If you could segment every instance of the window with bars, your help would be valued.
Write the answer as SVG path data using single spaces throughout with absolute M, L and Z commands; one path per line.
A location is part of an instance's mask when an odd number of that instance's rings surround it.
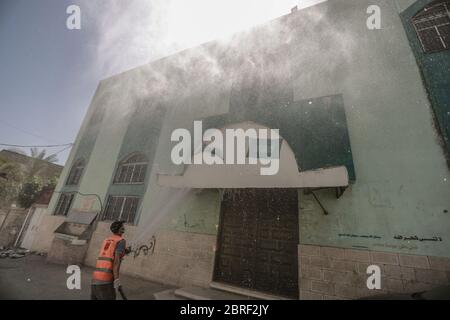
M 134 223 L 140 198 L 135 196 L 109 196 L 105 210 L 101 220 L 122 220 L 128 223 Z
M 74 198 L 74 193 L 62 193 L 59 198 L 55 210 L 54 214 L 56 215 L 60 215 L 67 216 Z
M 424 51 L 426 53 L 436 52 L 450 49 L 450 0 L 440 0 L 431 3 L 416 14 L 412 19 L 413 24 Z
M 145 178 L 147 167 L 148 162 L 145 156 L 140 154 L 131 156 L 124 161 L 119 164 L 114 180 L 113 184 L 136 184 L 143 183 Z
M 85 160 L 80 159 L 79 161 L 78 159 L 72 167 L 67 180 L 66 185 L 78 185 L 85 166 L 84 161 Z

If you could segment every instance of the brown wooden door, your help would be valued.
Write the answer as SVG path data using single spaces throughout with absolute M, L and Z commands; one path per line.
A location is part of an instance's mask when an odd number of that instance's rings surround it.
M 222 282 L 244 288 L 292 298 L 298 298 L 298 259 L 297 255 L 298 235 L 298 205 L 296 189 L 238 189 L 226 191 L 222 201 L 222 209 L 214 276 L 215 281 Z

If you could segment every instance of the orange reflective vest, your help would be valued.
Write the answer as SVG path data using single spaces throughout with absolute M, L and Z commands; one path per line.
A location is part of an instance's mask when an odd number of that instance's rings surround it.
M 98 256 L 95 269 L 93 273 L 93 279 L 101 281 L 110 282 L 114 281 L 113 272 L 113 265 L 115 254 L 115 250 L 119 241 L 124 239 L 120 236 L 116 235 L 112 235 L 112 236 L 105 239 L 102 245 L 99 256 Z M 122 258 L 124 253 L 119 257 Z

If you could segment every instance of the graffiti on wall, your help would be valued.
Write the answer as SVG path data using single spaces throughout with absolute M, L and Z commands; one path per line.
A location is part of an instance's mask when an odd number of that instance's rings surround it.
M 145 256 L 152 255 L 153 255 L 155 249 L 156 243 L 156 237 L 153 235 L 148 244 L 140 245 L 136 246 L 134 249 L 131 247 L 127 250 L 128 252 L 127 253 L 132 255 L 134 259 L 142 254 Z
M 358 238 L 376 239 L 381 239 L 381 237 L 376 235 L 365 235 L 349 234 L 338 234 L 339 237 L 343 237 Z
M 376 247 L 380 247 L 393 249 L 408 250 L 417 250 L 418 246 L 409 241 L 428 242 L 441 242 L 443 241 L 442 237 L 437 236 L 427 237 L 420 237 L 416 235 L 409 236 L 401 235 L 394 235 L 393 239 L 401 241 L 407 241 L 405 242 L 398 242 L 394 244 L 390 243 L 375 243 L 371 246 Z M 340 237 L 352 238 L 375 239 L 382 239 L 382 236 L 372 235 L 342 233 L 337 235 Z M 366 246 L 354 245 L 352 247 L 365 249 L 369 248 Z
M 420 241 L 420 242 L 424 241 L 428 241 L 441 242 L 442 240 L 442 238 L 440 237 L 434 236 L 431 238 L 419 238 L 417 235 L 411 236 L 395 235 L 394 238 L 396 240 L 415 241 Z

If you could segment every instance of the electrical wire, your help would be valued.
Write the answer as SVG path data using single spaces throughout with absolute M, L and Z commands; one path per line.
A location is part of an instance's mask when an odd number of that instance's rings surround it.
M 51 145 L 24 145 L 8 144 L 0 143 L 0 146 L 17 147 L 21 147 L 25 148 L 32 147 L 40 147 L 44 148 L 55 147 L 72 146 L 74 144 L 72 143 L 61 144 Z
M 72 147 L 72 144 L 68 146 L 50 155 L 51 156 L 57 155 L 58 154 Z
M 21 128 L 5 121 L 1 119 L 0 118 L 0 122 L 23 133 L 45 140 L 49 142 L 56 142 L 55 140 L 39 135 Z

